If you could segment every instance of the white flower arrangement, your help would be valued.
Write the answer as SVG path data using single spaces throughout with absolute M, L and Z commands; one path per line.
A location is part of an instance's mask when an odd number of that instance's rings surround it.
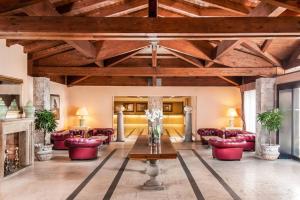
M 149 110 L 145 110 L 145 114 L 149 121 L 154 122 L 158 120 L 164 119 L 163 118 L 163 114 L 161 110 L 161 109 L 154 108 L 156 109 L 152 109 L 151 112 Z

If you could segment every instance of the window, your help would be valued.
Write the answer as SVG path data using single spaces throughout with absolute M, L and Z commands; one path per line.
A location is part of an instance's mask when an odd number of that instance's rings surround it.
M 254 90 L 244 91 L 244 115 L 245 119 L 246 131 L 252 132 L 255 133 L 256 131 L 256 91 Z

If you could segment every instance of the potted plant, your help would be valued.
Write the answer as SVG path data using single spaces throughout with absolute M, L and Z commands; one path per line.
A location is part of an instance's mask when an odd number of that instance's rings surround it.
M 278 159 L 280 153 L 279 152 L 279 147 L 281 146 L 274 144 L 272 144 L 272 140 L 271 135 L 275 133 L 280 129 L 282 121 L 282 114 L 278 108 L 272 110 L 258 114 L 258 121 L 262 126 L 262 127 L 268 131 L 268 140 L 269 140 L 268 144 L 262 144 L 262 157 L 267 160 L 274 160 Z
M 36 144 L 35 147 L 35 153 L 38 160 L 41 161 L 50 160 L 52 157 L 52 147 L 53 145 L 47 143 L 47 137 L 48 133 L 52 132 L 56 129 L 57 125 L 57 122 L 55 121 L 55 117 L 53 113 L 47 110 L 40 110 L 42 111 L 37 111 L 35 114 L 35 129 L 39 131 L 42 131 L 44 135 L 44 143 L 42 144 Z

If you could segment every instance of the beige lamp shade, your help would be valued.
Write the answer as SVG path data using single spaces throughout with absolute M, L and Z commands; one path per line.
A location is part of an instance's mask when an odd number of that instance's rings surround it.
M 82 107 L 78 109 L 76 113 L 77 116 L 88 116 L 88 110 L 84 107 Z
M 227 116 L 230 117 L 237 117 L 238 116 L 237 112 L 235 108 L 229 108 L 227 111 Z

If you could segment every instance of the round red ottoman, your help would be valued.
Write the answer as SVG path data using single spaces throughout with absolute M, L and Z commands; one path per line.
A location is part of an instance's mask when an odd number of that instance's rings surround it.
M 75 160 L 83 160 L 96 159 L 97 157 L 98 151 L 98 147 L 102 142 L 102 141 L 98 139 L 82 138 L 69 138 L 65 140 L 65 144 L 68 148 L 69 150 L 69 155 L 70 159 Z
M 221 139 L 211 139 L 210 138 L 209 143 L 212 147 L 212 153 L 213 157 L 218 159 L 221 160 L 240 160 L 242 157 L 243 153 L 243 149 L 246 147 L 247 143 L 245 139 L 223 139 L 219 138 Z

